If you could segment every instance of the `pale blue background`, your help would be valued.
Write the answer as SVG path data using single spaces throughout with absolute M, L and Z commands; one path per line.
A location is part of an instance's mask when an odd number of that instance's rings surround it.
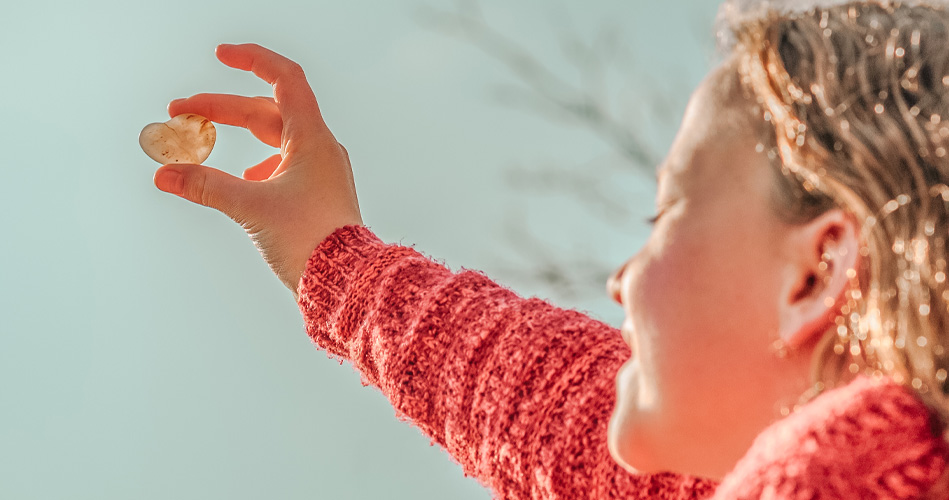
M 146 123 L 166 120 L 165 104 L 173 98 L 204 91 L 266 94 L 270 87 L 249 74 L 222 66 L 212 55 L 216 43 L 254 41 L 281 52 L 303 64 L 331 129 L 350 152 L 364 219 L 384 241 L 408 243 L 454 268 L 480 269 L 524 295 L 546 296 L 546 290 L 519 285 L 492 270 L 510 249 L 497 228 L 504 219 L 522 211 L 533 230 L 556 250 L 576 243 L 617 265 L 639 248 L 647 231 L 640 219 L 651 215 L 654 189 L 648 175 L 628 186 L 632 220 L 623 227 L 598 222 L 560 196 L 521 196 L 504 185 L 501 173 L 512 165 L 555 160 L 579 164 L 609 154 L 609 148 L 589 132 L 520 110 L 506 109 L 488 96 L 491 85 L 513 81 L 509 72 L 468 43 L 421 26 L 414 12 L 422 2 L 290 0 L 196 2 L 178 0 L 155 2 L 5 2 L 0 17 L 0 138 L 4 152 L 0 193 L 0 498 L 9 499 L 402 499 L 488 499 L 490 494 L 412 426 L 398 421 L 387 401 L 375 389 L 362 387 L 350 366 L 338 364 L 310 344 L 292 296 L 271 273 L 241 229 L 222 215 L 157 191 L 151 182 L 156 165 L 138 149 L 137 134 Z M 644 123 L 660 153 L 669 145 L 688 95 L 712 64 L 714 3 L 695 0 L 574 2 L 555 8 L 550 1 L 485 1 L 488 22 L 563 68 L 552 19 L 571 19 L 581 37 L 590 37 L 606 23 L 619 25 L 643 75 L 672 94 L 675 111 L 665 122 Z M 236 174 L 272 153 L 245 131 L 220 127 L 218 145 L 207 163 Z M 618 326 L 623 313 L 600 293 L 576 303 L 565 303 Z M 430 5 L 449 7 L 450 1 L 431 0 Z

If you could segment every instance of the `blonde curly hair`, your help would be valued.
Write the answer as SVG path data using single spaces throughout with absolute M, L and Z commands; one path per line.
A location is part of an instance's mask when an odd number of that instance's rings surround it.
M 949 13 L 941 4 L 880 1 L 835 2 L 826 6 L 809 5 L 804 9 L 742 7 L 739 0 L 724 4 L 719 13 L 724 22 L 721 38 L 735 59 L 742 89 L 762 120 L 760 148 L 768 149 L 775 175 L 773 199 L 776 212 L 789 223 L 804 223 L 833 208 L 848 210 L 862 226 L 857 270 L 851 271 L 846 303 L 837 304 L 839 314 L 815 354 L 813 374 L 817 391 L 837 384 L 849 373 L 885 374 L 915 390 L 944 427 L 949 418 L 947 338 L 949 334 L 949 293 L 946 252 L 949 224 Z

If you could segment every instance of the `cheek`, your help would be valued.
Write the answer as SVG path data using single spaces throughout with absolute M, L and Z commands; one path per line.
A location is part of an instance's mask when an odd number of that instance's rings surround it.
M 644 373 L 656 379 L 652 381 L 660 395 L 682 387 L 695 387 L 694 374 L 708 372 L 712 376 L 728 371 L 724 364 L 749 361 L 742 357 L 750 346 L 769 345 L 770 326 L 776 313 L 776 297 L 766 252 L 758 243 L 737 232 L 729 233 L 726 227 L 717 227 L 711 224 L 684 225 L 680 230 L 667 236 L 645 254 L 631 293 L 630 315 L 635 327 Z
M 615 455 L 625 456 L 626 463 L 646 469 L 685 457 L 665 456 L 663 450 L 683 450 L 699 441 L 711 441 L 710 436 L 727 435 L 736 417 L 749 410 L 749 401 L 757 392 L 753 380 L 769 369 L 769 317 L 768 312 L 769 288 L 763 279 L 748 279 L 756 272 L 765 272 L 764 261 L 747 262 L 747 254 L 761 255 L 741 239 L 725 239 L 709 225 L 695 226 L 681 230 L 682 237 L 670 234 L 649 242 L 631 265 L 626 313 L 634 328 L 635 364 L 626 367 L 617 374 L 618 399 L 610 429 L 611 445 Z
M 675 375 L 677 371 L 665 374 L 672 360 L 675 365 L 686 367 L 692 365 L 695 360 L 691 358 L 697 344 L 706 342 L 709 335 L 696 332 L 696 327 L 708 326 L 718 309 L 708 298 L 710 294 L 721 293 L 711 285 L 720 279 L 715 275 L 718 270 L 708 249 L 698 245 L 701 238 L 677 238 L 672 235 L 653 247 L 648 247 L 636 280 L 632 283 L 630 311 L 635 329 L 641 361 L 650 381 L 655 384 L 668 375 Z

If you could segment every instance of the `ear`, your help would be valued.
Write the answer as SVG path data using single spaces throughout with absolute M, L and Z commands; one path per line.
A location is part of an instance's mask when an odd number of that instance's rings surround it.
M 833 321 L 840 308 L 847 300 L 846 294 L 850 281 L 847 270 L 856 270 L 859 257 L 859 227 L 854 217 L 841 209 L 833 209 L 808 222 L 791 228 L 787 243 L 788 259 L 779 306 L 779 336 L 786 346 L 793 349 L 819 339 Z

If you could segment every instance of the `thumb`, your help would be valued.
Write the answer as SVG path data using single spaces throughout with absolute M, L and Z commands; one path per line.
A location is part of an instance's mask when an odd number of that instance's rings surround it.
M 194 203 L 218 210 L 229 216 L 234 216 L 230 213 L 237 204 L 243 194 L 245 181 L 220 170 L 200 165 L 188 164 L 170 164 L 162 167 L 157 170 L 154 177 L 154 182 L 157 188 L 166 192 L 177 195 Z

